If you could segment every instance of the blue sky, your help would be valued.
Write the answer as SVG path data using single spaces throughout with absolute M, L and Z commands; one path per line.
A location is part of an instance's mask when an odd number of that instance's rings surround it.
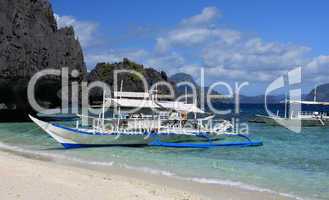
M 118 61 L 123 57 L 127 57 L 149 66 L 166 71 L 170 74 L 181 72 L 191 73 L 198 80 L 197 72 L 200 67 L 205 67 L 207 83 L 211 83 L 218 80 L 226 81 L 231 84 L 235 81 L 241 82 L 246 81 L 251 82 L 243 93 L 256 94 L 262 94 L 268 83 L 298 65 L 303 66 L 303 93 L 308 92 L 314 85 L 327 82 L 329 61 L 329 22 L 328 1 L 266 1 L 259 0 L 249 1 L 220 0 L 212 1 L 208 0 L 198 1 L 183 0 L 177 1 L 168 0 L 164 1 L 145 0 L 139 1 L 132 1 L 126 0 L 120 1 L 102 0 L 88 1 L 72 0 L 68 1 L 60 0 L 52 0 L 53 9 L 57 16 L 59 26 L 73 25 L 84 49 L 85 57 L 88 68 L 92 69 L 96 62 L 106 61 L 111 62 Z

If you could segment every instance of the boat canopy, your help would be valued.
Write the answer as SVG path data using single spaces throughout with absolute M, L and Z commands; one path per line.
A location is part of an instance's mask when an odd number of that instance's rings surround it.
M 325 102 L 313 101 L 303 101 L 292 100 L 288 101 L 288 102 L 296 104 L 299 103 L 297 104 L 301 104 L 316 105 L 323 105 L 328 106 L 329 104 L 329 102 Z
M 132 108 L 136 107 L 147 108 L 156 108 L 161 109 L 173 110 L 181 112 L 189 112 L 200 113 L 204 113 L 204 111 L 200 109 L 194 104 L 187 104 L 183 102 L 167 101 L 155 101 L 147 99 L 135 99 L 121 98 L 117 99 L 111 98 L 107 98 L 105 102 L 105 106 L 108 107 L 112 107 L 114 106 Z
M 117 97 L 133 98 L 142 98 L 147 99 L 145 98 L 150 98 L 150 94 L 146 92 L 129 92 L 115 91 L 114 93 L 114 97 L 115 97 L 119 98 Z
M 135 107 L 135 108 L 139 107 L 146 108 L 162 108 L 158 105 L 154 102 L 155 101 L 144 99 L 137 99 L 119 98 L 121 99 L 107 98 L 106 101 L 105 106 L 110 107 L 116 106 L 121 107 L 126 107 L 130 108 Z
M 155 102 L 163 108 L 179 111 L 184 112 L 202 113 L 204 113 L 204 111 L 199 108 L 194 104 L 187 104 L 183 102 L 167 101 L 162 101 L 158 102 Z

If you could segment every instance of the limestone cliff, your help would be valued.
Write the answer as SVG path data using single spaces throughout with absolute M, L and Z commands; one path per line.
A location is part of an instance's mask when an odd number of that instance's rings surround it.
M 86 73 L 86 69 L 82 50 L 79 42 L 76 38 L 72 27 L 58 29 L 50 3 L 46 0 L 0 0 L 0 95 L 0 103 L 8 108 L 25 110 L 29 108 L 26 98 L 26 89 L 27 83 L 31 76 L 40 70 L 48 68 L 53 68 L 58 69 L 63 67 L 67 67 L 71 70 L 76 69 L 81 72 L 80 80 Z M 59 88 L 53 86 L 57 79 L 52 80 L 45 80 L 45 84 L 48 81 L 52 82 L 46 87 L 55 91 Z M 46 92 L 41 90 L 41 94 Z M 39 95 L 43 97 L 48 95 Z

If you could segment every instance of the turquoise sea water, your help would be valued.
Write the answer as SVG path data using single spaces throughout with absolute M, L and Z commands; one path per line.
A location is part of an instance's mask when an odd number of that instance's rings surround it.
M 269 126 L 262 124 L 248 124 L 253 138 L 260 139 L 264 142 L 264 146 L 249 148 L 225 148 L 203 149 L 179 149 L 150 147 L 144 148 L 112 147 L 65 150 L 46 134 L 31 123 L 0 123 L 0 148 L 11 148 L 15 150 L 48 154 L 61 156 L 69 159 L 73 159 L 88 163 L 103 165 L 116 165 L 154 173 L 158 173 L 169 176 L 174 176 L 195 181 L 212 184 L 227 184 L 254 190 L 266 190 L 291 195 L 305 199 L 329 199 L 329 128 L 315 127 L 303 129 L 302 133 L 297 134 L 280 127 Z

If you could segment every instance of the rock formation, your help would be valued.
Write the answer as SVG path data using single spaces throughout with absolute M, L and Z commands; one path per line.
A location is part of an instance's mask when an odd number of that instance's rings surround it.
M 144 66 L 136 63 L 125 58 L 124 58 L 122 62 L 115 63 L 109 64 L 111 63 L 98 63 L 94 69 L 88 74 L 88 82 L 97 81 L 102 81 L 106 83 L 110 86 L 113 92 L 114 78 L 114 70 L 133 70 L 142 74 L 145 78 L 149 87 L 158 82 L 161 81 L 167 82 L 172 85 L 175 90 L 175 84 L 169 81 L 165 72 L 162 71 L 160 72 L 152 68 L 144 68 Z M 121 73 L 123 74 L 118 74 L 118 90 L 120 90 L 121 80 L 123 83 L 122 91 L 143 92 L 144 90 L 143 84 L 139 77 L 135 75 L 126 73 Z M 102 98 L 102 94 L 100 90 L 92 92 L 92 97 L 94 100 Z M 169 94 L 168 87 L 160 86 L 157 88 L 159 93 L 164 94 Z
M 83 54 L 79 41 L 75 37 L 74 31 L 72 27 L 58 29 L 50 3 L 46 0 L 0 0 L 0 95 L 0 103 L 9 109 L 23 110 L 24 111 L 30 110 L 26 96 L 26 89 L 28 81 L 34 74 L 40 70 L 49 68 L 58 69 L 68 66 L 69 70 L 76 69 L 81 73 L 80 80 L 86 73 L 86 68 L 84 63 Z M 39 84 L 39 98 L 45 97 L 44 101 L 54 101 L 54 96 L 50 95 L 53 89 L 55 96 L 59 86 L 59 77 L 49 77 Z

